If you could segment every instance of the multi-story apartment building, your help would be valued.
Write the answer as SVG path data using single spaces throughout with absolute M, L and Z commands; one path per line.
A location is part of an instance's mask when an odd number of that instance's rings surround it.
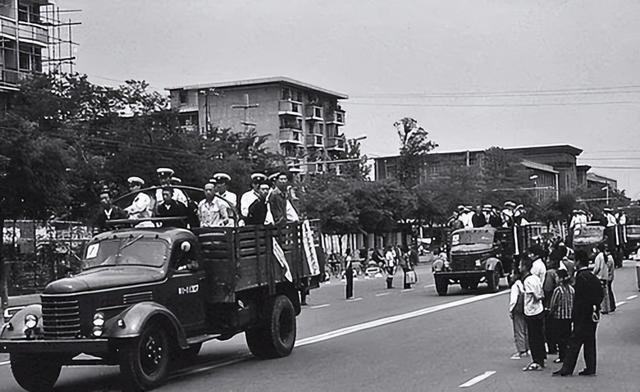
M 43 62 L 49 43 L 49 28 L 51 24 L 43 13 L 43 9 L 52 3 L 48 0 L 0 0 L 0 104 L 4 106 L 8 92 L 15 91 L 20 80 L 23 76 L 36 72 L 42 72 Z
M 308 164 L 306 163 L 332 160 L 342 157 L 346 148 L 346 141 L 341 129 L 345 122 L 345 113 L 338 102 L 348 98 L 346 94 L 336 92 L 284 77 L 267 78 L 219 83 L 210 83 L 167 88 L 170 94 L 171 107 L 179 111 L 183 129 L 205 133 L 207 129 L 222 128 L 230 128 L 236 130 L 247 128 L 255 128 L 259 135 L 269 135 L 267 146 L 271 149 L 282 153 L 291 167 L 306 173 L 314 173 L 328 168 L 326 164 Z

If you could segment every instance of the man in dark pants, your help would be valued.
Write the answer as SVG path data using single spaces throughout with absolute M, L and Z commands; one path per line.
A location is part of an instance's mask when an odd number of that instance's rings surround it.
M 573 374 L 580 349 L 584 344 L 584 356 L 586 367 L 578 375 L 596 375 L 596 329 L 600 311 L 600 304 L 604 296 L 601 284 L 597 277 L 588 269 L 588 256 L 584 250 L 576 251 L 576 266 L 578 271 L 575 280 L 575 296 L 572 314 L 574 328 L 569 340 L 568 349 L 561 369 L 553 373 L 553 375 L 567 376 Z
M 346 299 L 351 299 L 353 296 L 353 266 L 352 261 L 351 250 L 347 248 L 346 253 L 345 261 L 346 295 Z

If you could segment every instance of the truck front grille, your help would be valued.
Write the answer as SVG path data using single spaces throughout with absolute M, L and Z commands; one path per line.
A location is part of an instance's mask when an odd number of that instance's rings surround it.
M 70 298 L 59 298 L 42 296 L 42 307 L 43 329 L 45 338 L 57 339 L 76 338 L 80 333 L 80 316 L 78 300 Z

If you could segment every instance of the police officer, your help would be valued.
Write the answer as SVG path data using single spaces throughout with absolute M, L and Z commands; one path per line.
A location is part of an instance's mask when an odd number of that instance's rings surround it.
M 228 215 L 232 220 L 236 221 L 238 218 L 237 210 L 238 204 L 238 199 L 236 194 L 231 192 L 227 189 L 232 177 L 226 173 L 215 173 L 212 178 L 212 181 L 215 185 L 216 192 L 218 196 L 222 198 L 222 202 L 227 205 L 227 211 Z
M 172 199 L 181 202 L 184 206 L 188 206 L 188 200 L 185 194 L 180 189 L 171 187 L 171 181 L 173 177 L 175 172 L 170 168 L 158 168 L 156 171 L 158 177 L 159 183 L 159 187 L 156 191 L 155 195 L 156 203 L 156 210 L 163 201 L 163 187 L 170 187 L 173 193 Z
M 345 265 L 346 291 L 346 300 L 353 298 L 353 262 L 351 253 L 351 249 L 346 249 Z
M 139 192 L 135 197 L 131 205 L 125 208 L 126 211 L 131 219 L 142 219 L 151 217 L 152 205 L 152 201 L 150 196 L 143 192 Z M 133 176 L 128 178 L 127 182 L 128 182 L 130 191 L 135 192 L 139 191 L 144 186 L 145 182 L 139 177 Z
M 242 218 L 247 225 L 254 225 L 258 224 L 261 225 L 265 223 L 267 212 L 267 208 L 266 199 L 270 189 L 270 187 L 267 181 L 267 176 L 262 173 L 253 173 L 251 176 L 251 185 L 252 189 L 242 195 L 240 203 L 240 210 Z

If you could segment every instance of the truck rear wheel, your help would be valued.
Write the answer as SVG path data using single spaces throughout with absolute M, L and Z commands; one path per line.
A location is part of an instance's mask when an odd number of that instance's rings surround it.
M 288 356 L 291 352 L 294 346 L 296 338 L 296 320 L 294 307 L 289 298 L 283 295 L 279 295 L 268 302 L 266 316 L 263 322 L 259 326 L 249 329 L 245 332 L 246 340 L 250 350 L 254 356 L 263 359 L 277 358 Z
M 14 378 L 21 387 L 30 392 L 46 392 L 51 391 L 59 376 L 62 366 L 60 362 L 50 355 L 34 354 L 11 354 L 10 358 L 11 368 Z
M 448 281 L 447 279 L 439 278 L 435 278 L 435 284 L 436 290 L 439 296 L 445 296 L 447 295 L 448 287 Z
M 122 381 L 122 387 L 123 391 L 145 391 L 156 387 L 162 384 L 168 373 L 170 357 L 170 343 L 168 334 L 159 323 L 152 323 L 145 328 L 139 337 L 130 340 L 123 343 L 119 348 L 119 358 Z

